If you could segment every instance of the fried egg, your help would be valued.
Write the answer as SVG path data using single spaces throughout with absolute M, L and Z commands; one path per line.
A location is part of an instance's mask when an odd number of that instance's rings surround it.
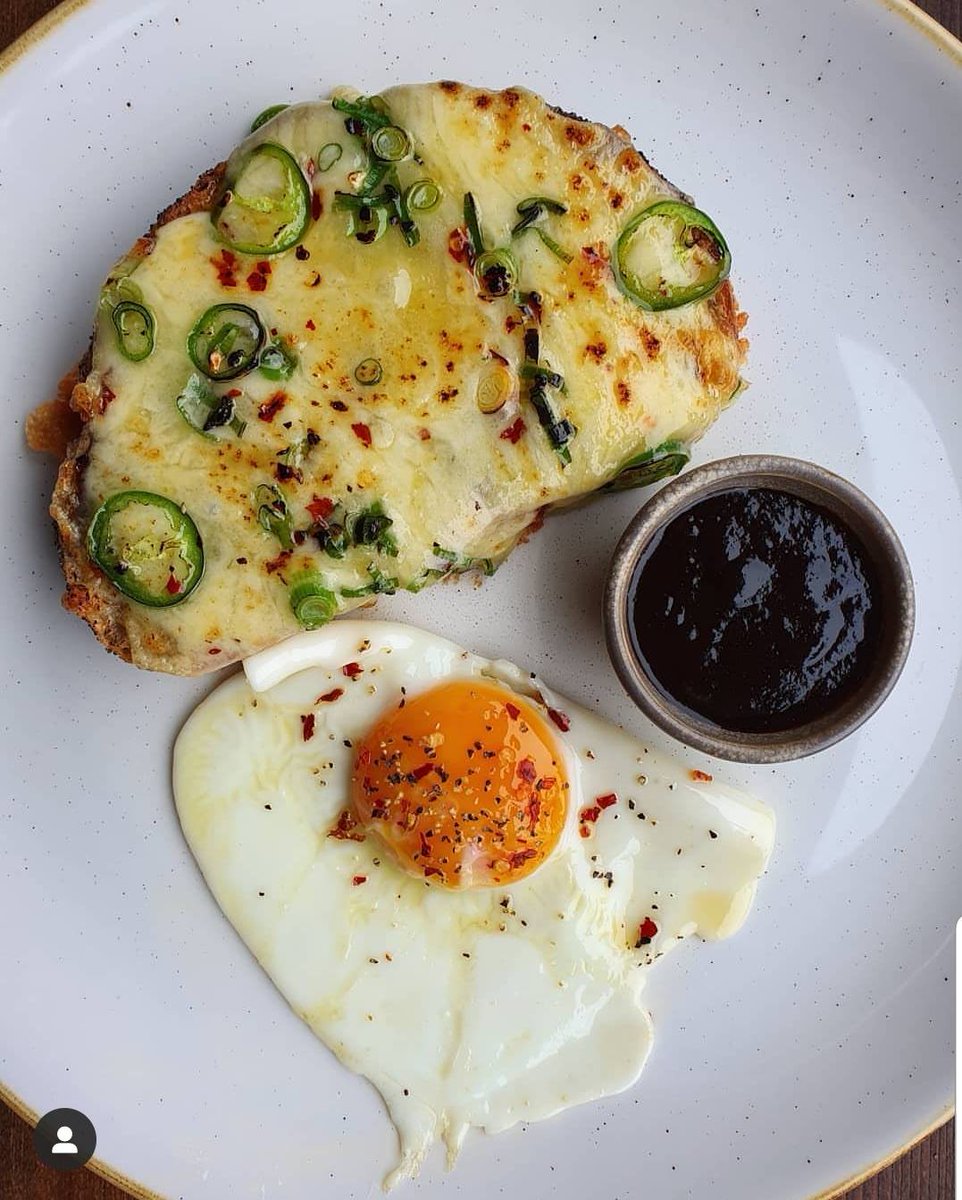
M 648 966 L 691 934 L 717 939 L 735 932 L 747 915 L 773 845 L 774 817 L 764 805 L 648 749 L 622 730 L 555 694 L 537 678 L 506 662 L 488 660 L 414 627 L 374 621 L 340 621 L 253 657 L 195 710 L 176 741 L 173 780 L 183 831 L 218 904 L 291 1006 L 345 1065 L 368 1078 L 381 1093 L 399 1135 L 399 1160 L 385 1179 L 387 1187 L 416 1173 L 432 1142 L 443 1139 L 451 1163 L 471 1127 L 494 1133 L 624 1089 L 638 1078 L 652 1043 L 651 1021 L 641 998 Z

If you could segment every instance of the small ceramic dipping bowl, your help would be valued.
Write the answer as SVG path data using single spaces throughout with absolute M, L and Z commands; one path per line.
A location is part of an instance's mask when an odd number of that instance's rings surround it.
M 771 763 L 805 757 L 835 744 L 853 732 L 873 714 L 892 689 L 906 661 L 914 629 L 915 609 L 913 583 L 907 557 L 890 523 L 877 507 L 852 484 L 816 464 L 792 458 L 760 455 L 734 457 L 709 463 L 677 478 L 649 500 L 629 524 L 618 545 L 611 564 L 604 599 L 604 615 L 608 652 L 621 682 L 636 704 L 656 725 L 685 744 L 724 759 L 750 763 Z M 749 732 L 724 726 L 675 698 L 664 681 L 657 680 L 632 633 L 635 589 L 644 587 L 643 570 L 671 522 L 697 505 L 718 494 L 759 488 L 787 494 L 828 513 L 853 538 L 873 579 L 872 595 L 876 624 L 875 642 L 852 686 L 807 715 L 798 725 Z

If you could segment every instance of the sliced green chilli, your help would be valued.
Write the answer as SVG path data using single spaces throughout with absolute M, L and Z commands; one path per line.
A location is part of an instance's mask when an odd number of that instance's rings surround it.
M 256 311 L 245 305 L 224 303 L 215 305 L 206 310 L 195 323 L 188 336 L 187 346 L 190 357 L 196 368 L 210 379 L 217 381 L 231 380 L 252 371 L 258 364 L 258 359 L 266 337 L 265 329 Z
M 428 212 L 436 208 L 439 204 L 443 195 L 441 187 L 432 179 L 421 179 L 410 185 L 404 194 L 407 205 L 411 211 Z
M 169 607 L 185 600 L 200 582 L 204 568 L 204 557 L 200 535 L 192 518 L 182 507 L 166 497 L 146 491 L 130 490 L 111 495 L 95 513 L 88 530 L 87 546 L 90 557 L 121 592 L 136 603 L 151 607 Z
M 330 170 L 341 158 L 343 153 L 343 149 L 340 143 L 334 142 L 329 142 L 322 147 L 318 153 L 316 164 L 316 169 L 317 173 L 324 173 Z
M 291 576 L 289 587 L 289 597 L 291 609 L 299 623 L 306 629 L 315 629 L 329 622 L 337 612 L 338 604 L 335 593 L 326 586 L 323 578 L 317 571 L 305 570 Z
M 644 452 L 625 463 L 616 477 L 609 481 L 601 490 L 605 492 L 616 492 L 649 486 L 664 479 L 677 474 L 686 466 L 690 459 L 690 453 L 687 446 L 677 440 L 668 440 L 655 448 Z
M 133 300 L 121 300 L 112 310 L 111 319 L 116 331 L 118 346 L 122 355 L 130 361 L 137 362 L 145 360 L 153 352 L 155 341 L 155 322 L 151 311 L 143 304 Z
M 254 119 L 251 124 L 250 129 L 251 134 L 255 132 L 281 112 L 290 107 L 288 103 L 279 103 L 268 107 L 261 111 Z
M 265 142 L 253 148 L 228 176 L 211 213 L 211 220 L 218 237 L 234 250 L 244 253 L 267 255 L 279 253 L 297 244 L 306 230 L 311 216 L 311 197 L 309 185 L 297 162 L 287 150 L 275 143 Z
M 725 239 L 710 217 L 696 208 L 679 201 L 661 201 L 640 212 L 629 220 L 615 243 L 613 261 L 615 276 L 621 290 L 638 306 L 648 311 L 661 311 L 686 305 L 710 295 L 728 276 L 731 265 L 731 255 Z
M 292 352 L 279 341 L 274 341 L 261 352 L 258 363 L 258 368 L 261 374 L 270 379 L 275 380 L 288 379 L 293 373 L 297 365 L 297 361 Z
M 475 261 L 474 268 L 475 277 L 484 294 L 489 297 L 502 297 L 514 291 L 518 282 L 519 274 L 518 263 L 511 251 L 506 249 L 494 249 L 480 254 Z

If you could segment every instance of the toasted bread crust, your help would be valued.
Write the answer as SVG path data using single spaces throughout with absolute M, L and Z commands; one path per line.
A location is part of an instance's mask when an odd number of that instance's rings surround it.
M 55 525 L 66 586 L 62 601 L 64 608 L 85 620 L 99 641 L 109 650 L 126 661 L 132 661 L 132 651 L 125 620 L 125 600 L 90 559 L 86 549 L 86 529 L 81 520 L 81 494 L 91 437 L 85 423 L 107 402 L 101 392 L 85 385 L 92 366 L 89 347 L 80 363 L 61 380 L 56 399 L 29 415 L 27 425 L 28 440 L 38 449 L 59 449 L 43 441 L 37 429 L 66 428 L 79 417 L 82 424 L 79 434 L 68 444 L 59 471 L 49 511 Z M 182 216 L 210 210 L 223 180 L 226 163 L 221 163 L 200 175 L 191 190 L 165 208 L 131 250 L 131 257 L 144 257 L 152 252 L 159 228 Z M 58 416 L 51 406 L 69 407 L 72 415 L 62 413 Z

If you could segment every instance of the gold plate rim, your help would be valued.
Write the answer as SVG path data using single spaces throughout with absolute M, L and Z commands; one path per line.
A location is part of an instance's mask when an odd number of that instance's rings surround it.
M 808 1200 L 835 1200 L 887 1167 L 951 1119 L 954 1113 L 954 1104 L 950 1101 L 922 1130 L 875 1162 L 827 1189 L 812 1196 Z M 0 53 L 0 73 L 5 72 L 69 18 L 88 4 L 88 0 L 63 0 L 26 30 Z M 962 69 L 962 41 L 910 0 L 876 0 L 879 4 L 903 19 L 945 52 L 956 65 Z M 86 1165 L 94 1173 L 138 1200 L 166 1200 L 160 1194 L 129 1178 L 105 1162 L 95 1157 Z M 40 1116 L 0 1079 L 0 1098 L 15 1113 L 33 1127 Z

